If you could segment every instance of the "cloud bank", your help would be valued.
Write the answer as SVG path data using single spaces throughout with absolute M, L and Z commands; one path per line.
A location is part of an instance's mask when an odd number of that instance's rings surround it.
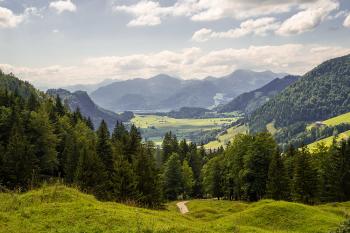
M 14 66 L 7 64 L 0 64 L 0 68 L 7 73 L 12 72 L 21 78 L 29 81 L 39 86 L 56 87 L 74 84 L 85 83 L 95 83 L 108 78 L 123 80 L 138 77 L 147 78 L 160 73 L 165 73 L 182 77 L 186 79 L 201 78 L 208 76 L 220 76 L 225 75 L 238 68 L 258 70 L 264 70 L 268 69 L 278 72 L 286 72 L 294 74 L 302 74 L 308 71 L 326 59 L 344 55 L 350 53 L 350 49 L 341 47 L 332 47 L 316 45 L 289 44 L 274 46 L 270 45 L 264 46 L 250 46 L 246 48 L 237 49 L 231 48 L 206 52 L 198 48 L 189 48 L 178 51 L 162 51 L 155 53 L 138 54 L 126 56 L 117 56 L 93 57 L 83 60 L 79 66 L 62 66 L 56 65 L 48 67 L 35 68 L 27 67 Z

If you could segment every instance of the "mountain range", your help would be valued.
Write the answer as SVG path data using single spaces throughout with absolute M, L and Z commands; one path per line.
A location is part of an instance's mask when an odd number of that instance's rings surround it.
M 86 117 L 90 117 L 96 129 L 98 127 L 102 120 L 105 120 L 110 129 L 112 129 L 118 120 L 119 121 L 126 122 L 130 120 L 134 116 L 132 112 L 125 112 L 121 114 L 117 114 L 113 112 L 100 107 L 93 102 L 87 93 L 88 92 L 82 91 L 70 92 L 66 90 L 62 89 L 49 89 L 47 92 L 48 95 L 54 96 L 59 95 L 63 102 L 69 107 L 71 111 L 75 111 L 78 107 L 82 114 Z
M 105 108 L 115 111 L 123 111 L 127 110 L 134 111 L 166 111 L 179 109 L 182 107 L 195 107 L 208 108 L 213 107 L 219 103 L 225 103 L 242 93 L 250 91 L 258 88 L 277 78 L 286 76 L 283 74 L 274 73 L 270 71 L 258 72 L 247 70 L 238 70 L 226 76 L 218 78 L 208 77 L 202 80 L 184 80 L 166 75 L 162 74 L 156 76 L 148 79 L 143 79 L 139 78 L 125 81 L 118 81 L 99 88 L 91 93 L 91 97 L 96 103 Z
M 232 112 L 237 111 L 242 112 L 246 114 L 249 114 L 253 112 L 258 108 L 268 101 L 277 94 L 284 90 L 287 87 L 293 83 L 298 80 L 299 76 L 293 76 L 289 75 L 283 78 L 277 78 L 273 80 L 264 86 L 258 89 L 248 92 L 242 94 L 238 96 L 228 103 L 223 105 L 218 106 L 215 110 L 216 110 L 220 113 L 227 112 Z

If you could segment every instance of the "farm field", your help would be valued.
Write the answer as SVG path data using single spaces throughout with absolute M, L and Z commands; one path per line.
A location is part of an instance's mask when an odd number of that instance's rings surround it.
M 203 146 L 207 149 L 216 149 L 222 146 L 225 147 L 229 142 L 233 140 L 234 136 L 238 134 L 243 134 L 247 132 L 247 127 L 243 125 L 244 126 L 235 126 L 230 128 L 226 130 L 226 132 L 222 134 L 217 137 L 217 140 L 209 142 L 209 143 Z
M 322 143 L 326 146 L 329 147 L 332 143 L 335 136 L 332 136 L 328 137 L 318 141 L 312 143 L 307 146 L 310 151 L 314 151 L 317 147 L 318 144 Z M 337 141 L 345 140 L 349 138 L 350 136 L 350 130 L 339 134 L 337 137 Z
M 154 141 L 156 144 L 160 144 L 165 133 L 171 131 L 176 134 L 179 139 L 185 138 L 190 141 L 194 139 L 196 135 L 200 135 L 204 132 L 208 132 L 214 130 L 220 130 L 223 126 L 228 125 L 236 121 L 238 118 L 233 117 L 227 118 L 219 118 L 197 119 L 177 119 L 164 116 L 148 115 L 137 115 L 130 121 L 142 130 L 141 131 L 142 135 L 145 139 Z
M 253 232 L 260 233 L 327 233 L 339 224 L 344 221 L 350 210 L 350 203 L 338 203 L 316 206 L 310 206 L 287 202 L 266 200 L 255 203 L 250 203 L 210 200 L 191 200 L 186 204 L 190 212 L 182 216 L 176 207 L 176 202 L 167 203 L 165 210 L 152 210 L 134 207 L 116 203 L 98 201 L 92 196 L 84 194 L 73 188 L 69 188 L 62 185 L 54 185 L 45 187 L 22 194 L 13 194 L 0 193 L 0 232 L 8 233 L 57 232 L 117 232 L 130 233 L 147 232 L 178 233 L 182 232 L 195 233 L 227 233 L 249 233 Z

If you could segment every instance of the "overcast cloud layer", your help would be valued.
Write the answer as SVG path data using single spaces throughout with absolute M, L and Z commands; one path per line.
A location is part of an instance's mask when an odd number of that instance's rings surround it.
M 346 0 L 225 0 L 164 0 L 160 1 L 142 0 L 60 0 L 56 1 L 40 0 L 0 0 L 0 68 L 7 72 L 12 72 L 24 79 L 30 81 L 39 86 L 56 87 L 81 83 L 96 83 L 108 78 L 123 80 L 138 77 L 147 78 L 160 73 L 166 73 L 187 79 L 226 75 L 236 69 L 271 70 L 277 72 L 286 72 L 296 74 L 303 74 L 324 60 L 350 53 L 350 2 Z

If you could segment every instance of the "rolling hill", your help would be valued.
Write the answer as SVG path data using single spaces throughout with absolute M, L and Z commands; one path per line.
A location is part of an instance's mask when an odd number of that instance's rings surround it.
M 345 220 L 346 213 L 350 210 L 350 203 L 344 203 L 316 206 L 310 206 L 294 203 L 266 200 L 254 203 L 208 200 L 193 200 L 188 203 L 189 213 L 182 215 L 178 212 L 174 202 L 168 204 L 164 210 L 152 210 L 134 207 L 111 202 L 99 202 L 92 196 L 84 194 L 75 189 L 59 185 L 53 185 L 40 188 L 23 194 L 11 193 L 0 193 L 0 232 L 8 233 L 57 232 L 121 232 L 125 233 L 138 232 L 178 233 L 183 232 L 193 233 L 234 232 L 249 233 L 253 232 L 262 233 L 327 233 Z
M 207 108 L 215 105 L 218 100 L 217 95 L 220 94 L 222 95 L 221 101 L 225 101 L 242 93 L 256 89 L 266 84 L 277 77 L 281 77 L 285 74 L 277 74 L 270 71 L 261 72 L 257 72 L 246 70 L 237 70 L 229 75 L 219 78 L 209 77 L 203 80 L 184 80 L 166 75 L 162 74 L 156 76 L 148 79 L 141 79 L 141 78 L 124 81 L 115 82 L 100 88 L 91 93 L 91 98 L 98 104 L 103 107 L 116 111 L 132 110 L 147 111 L 166 111 L 175 110 L 184 107 L 198 107 Z
M 329 60 L 323 63 L 304 75 L 297 81 L 285 89 L 254 112 L 252 114 L 249 120 L 250 130 L 257 131 L 265 130 L 267 124 L 274 122 L 276 128 L 289 127 L 297 124 L 324 120 L 350 111 L 350 55 L 345 56 Z
M 225 105 L 219 106 L 215 109 L 219 112 L 228 112 L 239 111 L 244 113 L 249 114 L 265 103 L 271 98 L 280 92 L 293 83 L 298 80 L 299 76 L 287 76 L 283 78 L 277 78 L 273 80 L 264 86 L 258 89 L 248 92 L 241 94 Z
M 125 112 L 121 114 L 117 114 L 111 111 L 104 109 L 100 107 L 94 103 L 86 92 L 82 91 L 77 91 L 72 93 L 66 90 L 62 89 L 49 89 L 47 92 L 48 95 L 54 96 L 59 95 L 63 102 L 68 105 L 71 111 L 75 111 L 78 107 L 82 114 L 86 117 L 90 117 L 96 129 L 98 127 L 102 120 L 105 120 L 109 128 L 113 128 L 117 121 L 121 121 L 125 122 L 129 121 L 134 116 L 132 112 Z

